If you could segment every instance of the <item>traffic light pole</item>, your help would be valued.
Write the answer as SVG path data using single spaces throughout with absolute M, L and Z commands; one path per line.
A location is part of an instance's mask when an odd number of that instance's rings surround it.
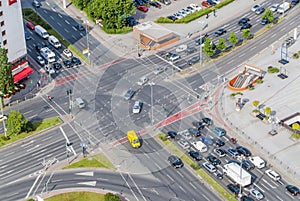
M 67 89 L 67 93 L 69 100 L 69 114 L 71 114 L 72 106 L 72 91 L 70 88 L 68 91 Z

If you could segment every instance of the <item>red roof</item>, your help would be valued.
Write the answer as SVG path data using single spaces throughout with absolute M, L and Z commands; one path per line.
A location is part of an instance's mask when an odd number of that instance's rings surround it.
M 14 75 L 14 83 L 16 83 L 21 80 L 25 78 L 30 75 L 30 74 L 34 72 L 34 71 L 31 67 L 27 66 L 29 67 L 24 68 L 22 71 L 17 74 Z

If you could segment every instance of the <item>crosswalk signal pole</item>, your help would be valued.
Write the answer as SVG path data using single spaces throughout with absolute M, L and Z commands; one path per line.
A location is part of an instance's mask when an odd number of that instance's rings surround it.
M 70 88 L 68 91 L 67 89 L 67 93 L 69 100 L 69 114 L 71 114 L 72 106 L 72 91 Z

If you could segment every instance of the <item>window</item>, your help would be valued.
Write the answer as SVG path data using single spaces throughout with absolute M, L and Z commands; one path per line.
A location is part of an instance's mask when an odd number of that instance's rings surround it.
M 4 31 L 6 30 L 2 31 L 2 36 L 5 36 L 6 35 L 6 31 Z
M 3 16 L 3 11 L 0 11 L 0 16 Z
M 3 26 L 4 26 L 4 21 L 1 21 L 0 25 Z
M 3 43 L 4 46 L 7 45 L 7 40 L 4 40 Z

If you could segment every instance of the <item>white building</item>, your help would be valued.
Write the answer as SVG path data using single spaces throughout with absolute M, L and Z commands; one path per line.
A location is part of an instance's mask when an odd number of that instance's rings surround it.
M 23 79 L 33 72 L 35 71 L 31 68 L 30 68 L 26 58 L 27 53 L 24 32 L 23 20 L 21 6 L 21 0 L 0 0 L 0 43 L 1 47 L 7 49 L 8 61 L 12 63 L 13 67 L 12 72 L 14 76 L 14 81 L 15 83 Z

